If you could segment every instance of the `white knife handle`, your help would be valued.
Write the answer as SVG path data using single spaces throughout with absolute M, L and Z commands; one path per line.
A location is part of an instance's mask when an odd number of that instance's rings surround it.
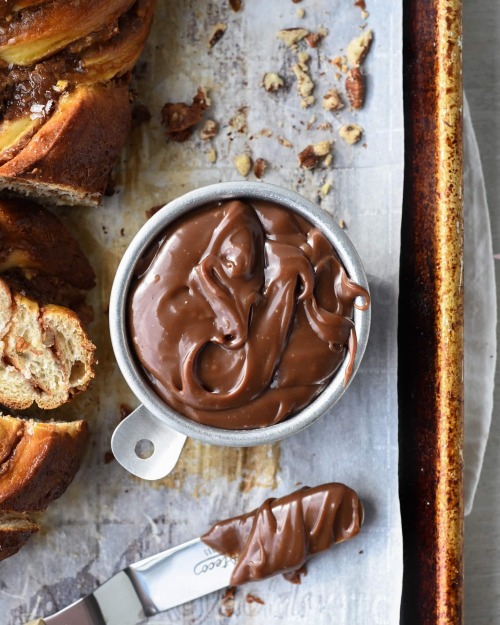
M 134 475 L 143 479 L 150 480 L 161 479 L 170 473 L 176 465 L 187 437 L 166 425 L 141 405 L 116 427 L 112 437 L 111 446 L 113 453 L 120 464 L 128 471 Z

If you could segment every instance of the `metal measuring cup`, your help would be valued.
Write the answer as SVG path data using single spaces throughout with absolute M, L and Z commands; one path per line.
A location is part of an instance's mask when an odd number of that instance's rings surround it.
M 328 213 L 307 199 L 292 191 L 266 183 L 242 181 L 216 184 L 195 190 L 176 199 L 159 210 L 138 232 L 125 252 L 115 276 L 111 292 L 109 318 L 112 345 L 118 365 L 131 390 L 142 404 L 117 426 L 112 437 L 112 451 L 121 465 L 131 473 L 144 479 L 159 479 L 169 474 L 176 465 L 187 437 L 206 443 L 223 446 L 246 447 L 276 442 L 294 434 L 312 424 L 340 399 L 350 384 L 359 366 L 367 344 L 371 317 L 370 309 L 363 311 L 354 309 L 354 321 L 358 344 L 351 376 L 345 383 L 346 358 L 326 388 L 307 406 L 285 421 L 264 428 L 244 430 L 221 429 L 195 422 L 174 410 L 152 389 L 142 368 L 135 357 L 128 330 L 127 319 L 128 297 L 136 265 L 150 246 L 169 225 L 187 212 L 214 202 L 233 199 L 260 200 L 275 203 L 299 214 L 324 233 L 335 249 L 350 278 L 369 291 L 366 275 L 358 254 L 348 237 Z M 145 443 L 149 446 L 149 453 L 144 454 L 139 447 Z

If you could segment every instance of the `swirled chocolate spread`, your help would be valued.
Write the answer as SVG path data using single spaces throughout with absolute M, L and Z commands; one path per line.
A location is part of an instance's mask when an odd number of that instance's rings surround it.
M 140 265 L 129 299 L 129 327 L 133 345 L 155 391 L 177 411 L 194 420 L 214 427 L 240 429 L 264 427 L 281 421 L 306 406 L 323 390 L 343 361 L 348 358 L 346 380 L 351 375 L 357 343 L 352 315 L 355 305 L 364 310 L 370 305 L 367 291 L 350 280 L 329 240 L 307 221 L 292 211 L 271 203 L 234 200 L 211 205 L 188 214 L 171 225 Z M 357 297 L 363 298 L 362 304 L 354 303 Z
M 282 573 L 294 582 L 293 574 L 301 569 L 310 557 L 358 534 L 363 522 L 363 507 L 356 493 L 345 485 L 338 483 L 331 483 L 311 488 L 306 487 L 283 498 L 266 500 L 259 508 L 249 513 L 217 523 L 200 538 L 204 543 L 224 555 L 237 558 L 237 563 L 231 577 L 232 586 L 262 579 Z

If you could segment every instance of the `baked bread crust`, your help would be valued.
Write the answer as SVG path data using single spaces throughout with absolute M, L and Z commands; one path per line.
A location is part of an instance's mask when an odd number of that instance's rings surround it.
M 128 83 L 121 81 L 108 84 L 80 85 L 72 92 L 62 96 L 57 110 L 18 154 L 0 167 L 0 187 L 17 193 L 47 200 L 55 204 L 92 206 L 98 204 L 107 186 L 110 171 L 123 147 L 130 125 L 130 115 Z
M 95 286 L 95 273 L 77 241 L 56 217 L 43 207 L 27 200 L 0 198 L 0 273 L 14 269 L 20 269 L 32 276 L 34 272 L 42 272 L 65 282 L 78 289 L 89 290 Z
M 69 422 L 36 422 L 32 420 L 27 421 L 9 416 L 0 416 L 0 459 L 0 511 L 31 512 L 45 510 L 50 503 L 62 495 L 75 476 L 80 464 L 88 434 L 87 424 L 83 421 Z
M 73 479 L 80 465 L 88 435 L 86 422 L 80 421 L 67 423 L 57 422 L 37 422 L 0 414 L 0 561 L 15 554 L 39 528 L 37 524 L 29 517 L 29 513 L 43 511 L 53 501 L 62 495 Z
M 15 193 L 43 199 L 53 204 L 90 206 L 98 204 L 107 186 L 109 174 L 125 141 L 130 125 L 129 83 L 131 71 L 143 47 L 150 28 L 156 0 L 81 0 L 77 3 L 69 3 L 65 0 L 40 1 L 20 0 L 11 2 L 3 11 L 0 6 L 0 73 L 3 72 L 5 87 L 0 90 L 0 188 Z
M 4 513 L 0 512 L 0 561 L 12 556 L 16 554 L 19 550 L 28 541 L 30 537 L 38 531 L 39 527 L 25 515 L 17 513 Z

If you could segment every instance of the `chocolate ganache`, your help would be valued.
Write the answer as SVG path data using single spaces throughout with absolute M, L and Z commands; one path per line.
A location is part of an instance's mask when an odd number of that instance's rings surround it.
M 338 483 L 331 483 L 311 488 L 306 487 L 283 498 L 266 500 L 259 508 L 249 513 L 217 523 L 201 538 L 204 543 L 220 553 L 238 559 L 231 577 L 231 586 L 266 578 L 281 573 L 285 574 L 292 582 L 297 580 L 289 574 L 300 570 L 311 556 L 358 535 L 363 521 L 363 507 L 356 493 L 345 485 Z
M 348 359 L 345 381 L 351 376 L 357 343 L 352 315 L 355 306 L 364 311 L 369 305 L 369 296 L 366 290 L 349 279 L 330 241 L 317 228 L 289 209 L 268 202 L 232 200 L 210 205 L 188 214 L 170 225 L 139 265 L 129 298 L 129 328 L 133 346 L 154 390 L 174 409 L 195 421 L 220 428 L 239 429 L 264 427 L 281 421 L 308 405 L 326 386 L 344 359 Z

